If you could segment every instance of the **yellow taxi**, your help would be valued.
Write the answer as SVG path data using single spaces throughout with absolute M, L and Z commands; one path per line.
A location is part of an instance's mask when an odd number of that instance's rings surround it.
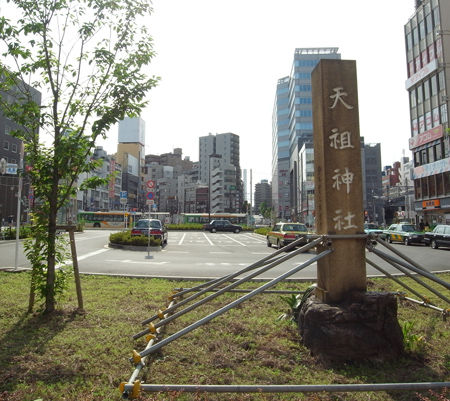
M 279 249 L 285 246 L 302 237 L 303 237 L 304 241 L 300 241 L 299 245 L 304 245 L 308 243 L 308 230 L 305 224 L 299 223 L 285 223 L 281 222 L 274 225 L 271 230 L 267 233 L 266 237 L 267 241 L 267 246 L 270 247 L 274 245 Z

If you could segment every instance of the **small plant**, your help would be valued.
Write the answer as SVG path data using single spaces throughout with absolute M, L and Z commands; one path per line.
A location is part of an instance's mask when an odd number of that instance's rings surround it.
M 279 316 L 278 320 L 288 320 L 296 323 L 297 319 L 298 313 L 307 300 L 310 296 L 316 287 L 316 285 L 314 284 L 309 287 L 301 294 L 296 295 L 292 294 L 291 296 L 285 296 L 279 297 L 289 305 L 290 309 L 286 312 Z
M 402 329 L 404 345 L 405 349 L 410 352 L 419 352 L 423 351 L 425 345 L 425 341 L 424 337 L 413 333 L 412 331 L 414 327 L 414 322 L 407 321 L 402 325 Z

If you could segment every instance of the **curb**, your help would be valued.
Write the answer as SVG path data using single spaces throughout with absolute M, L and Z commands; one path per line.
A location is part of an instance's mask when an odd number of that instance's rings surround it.
M 149 251 L 157 252 L 162 250 L 162 246 L 151 246 L 149 247 L 145 245 L 144 246 L 132 245 L 117 244 L 109 242 L 108 247 L 117 249 L 121 249 L 135 251 L 146 251 L 151 250 Z

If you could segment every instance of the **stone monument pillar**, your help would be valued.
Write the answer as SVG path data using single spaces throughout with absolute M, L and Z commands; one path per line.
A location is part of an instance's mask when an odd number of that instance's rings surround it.
M 365 242 L 363 224 L 363 196 L 357 86 L 355 61 L 328 60 L 322 59 L 312 73 L 314 143 L 316 226 L 316 234 L 329 236 L 333 252 L 318 261 L 316 293 L 306 301 L 299 312 L 298 321 L 303 343 L 320 359 L 332 361 L 349 361 L 369 359 L 387 359 L 396 357 L 403 351 L 402 332 L 397 320 L 397 300 L 392 293 L 366 293 Z
M 314 145 L 314 167 L 316 218 L 316 233 L 321 234 L 349 235 L 356 234 L 364 234 L 363 195 L 357 85 L 355 61 L 322 60 L 312 73 Z M 349 291 L 356 290 L 366 291 L 365 244 L 364 239 L 333 239 L 334 254 L 318 261 L 318 278 L 316 295 L 322 302 L 340 302 Z

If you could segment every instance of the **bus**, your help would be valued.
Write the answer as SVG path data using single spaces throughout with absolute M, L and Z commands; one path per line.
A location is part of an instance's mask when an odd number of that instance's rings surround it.
M 77 217 L 78 223 L 83 224 L 85 228 L 100 228 L 117 229 L 124 228 L 133 227 L 136 221 L 143 217 L 141 212 L 135 212 L 113 211 L 105 212 L 97 211 L 99 212 L 91 211 L 79 211 Z
M 246 224 L 248 216 L 246 213 L 181 213 L 180 215 L 182 223 L 207 223 L 211 220 L 228 220 L 234 224 Z

